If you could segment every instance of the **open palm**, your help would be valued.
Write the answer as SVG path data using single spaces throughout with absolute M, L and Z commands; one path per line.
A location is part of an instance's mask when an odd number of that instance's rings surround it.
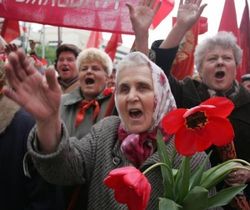
M 148 2 L 144 1 L 139 3 L 138 5 L 134 6 L 130 4 L 127 4 L 127 5 L 129 9 L 130 17 L 133 29 L 135 32 L 136 34 L 137 32 L 138 31 L 147 31 L 149 28 L 152 22 L 155 15 L 159 9 L 161 5 L 161 2 L 159 2 L 155 4 L 155 0 L 151 0 Z
M 23 51 L 19 49 L 15 52 L 10 53 L 8 57 L 9 63 L 5 65 L 7 79 L 10 87 L 5 87 L 4 90 L 5 95 L 7 96 L 23 107 L 34 116 L 35 119 L 44 122 L 48 120 L 52 117 L 58 114 L 59 110 L 60 101 L 61 93 L 59 84 L 58 84 L 53 70 L 46 70 L 46 78 L 39 73 L 28 61 L 27 57 Z
M 177 22 L 182 25 L 188 28 L 190 28 L 199 18 L 201 14 L 206 6 L 206 4 L 201 5 L 201 1 L 203 0 L 186 0 L 184 4 L 183 1 L 184 0 L 180 0 L 180 2 L 177 14 Z

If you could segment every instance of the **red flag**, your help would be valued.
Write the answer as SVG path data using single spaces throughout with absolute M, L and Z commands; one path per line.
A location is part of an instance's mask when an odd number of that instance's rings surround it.
M 7 43 L 8 43 L 20 36 L 20 32 L 19 23 L 18 21 L 14 20 L 5 19 L 1 30 L 1 35 Z
M 114 60 L 117 49 L 117 48 L 122 42 L 122 38 L 120 33 L 113 33 L 108 43 L 107 44 L 106 49 L 105 47 L 105 52 L 109 55 L 112 60 Z
M 222 15 L 221 20 L 218 31 L 229 31 L 233 32 L 236 37 L 238 38 L 238 32 L 237 17 L 236 13 L 234 0 L 225 0 L 224 8 L 223 11 Z
M 172 74 L 179 80 L 181 80 L 188 76 L 192 76 L 193 75 L 194 67 L 194 53 L 198 40 L 198 35 L 206 32 L 208 27 L 207 26 L 207 18 L 203 17 L 200 17 L 199 21 L 192 27 L 192 29 L 187 32 L 179 48 L 171 70 Z
M 245 6 L 242 17 L 240 27 L 239 33 L 240 41 L 240 47 L 242 48 L 243 52 L 242 62 L 241 67 L 238 71 L 237 74 L 237 78 L 239 82 L 240 80 L 242 75 L 248 73 L 250 73 L 250 24 L 249 13 L 249 9 L 247 0 L 245 2 Z
M 160 8 L 153 20 L 152 25 L 153 28 L 156 28 L 163 19 L 171 12 L 174 7 L 174 0 L 162 0 L 162 3 Z M 161 0 L 156 0 L 156 4 L 157 3 Z
M 100 45 L 103 39 L 102 36 L 102 32 L 96 31 L 91 31 L 88 41 L 86 45 L 86 48 L 92 48 L 90 47 L 99 48 Z

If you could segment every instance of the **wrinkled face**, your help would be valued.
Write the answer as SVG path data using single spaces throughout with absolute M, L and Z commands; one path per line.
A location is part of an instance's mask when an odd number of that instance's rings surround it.
M 128 67 L 120 71 L 118 75 L 117 82 L 117 102 L 118 108 L 120 112 L 120 116 L 123 120 L 128 131 L 132 133 L 140 133 L 145 131 L 149 129 L 152 123 L 154 108 L 154 90 L 151 72 L 148 66 L 141 66 L 137 67 Z
M 83 94 L 86 99 L 93 99 L 95 98 L 102 92 L 106 85 L 108 75 L 107 74 L 102 65 L 98 62 L 91 62 L 89 63 L 83 63 L 80 65 L 79 74 L 80 86 Z
M 208 51 L 203 60 L 200 71 L 200 75 L 203 82 L 210 88 L 217 91 L 225 91 L 231 88 L 232 84 L 236 77 L 236 62 L 233 53 L 232 49 L 225 49 L 219 46 L 217 46 L 213 49 Z
M 58 58 L 57 64 L 56 65 L 57 71 L 62 80 L 65 81 L 70 80 L 74 78 L 78 75 L 78 70 L 76 66 L 76 58 L 74 54 L 72 52 L 68 51 L 63 51 L 65 52 L 61 52 Z
M 247 81 L 242 82 L 242 84 L 250 93 L 250 80 L 245 80 Z

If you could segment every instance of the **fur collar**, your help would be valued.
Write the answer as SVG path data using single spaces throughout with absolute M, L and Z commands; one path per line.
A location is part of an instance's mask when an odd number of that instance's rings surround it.
M 4 131 L 11 122 L 14 117 L 15 113 L 19 110 L 20 107 L 16 103 L 4 96 L 2 96 L 0 100 L 0 105 L 1 109 L 0 114 L 0 133 L 4 132 Z

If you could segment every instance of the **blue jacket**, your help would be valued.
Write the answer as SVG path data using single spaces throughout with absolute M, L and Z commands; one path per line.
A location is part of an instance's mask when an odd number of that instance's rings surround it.
M 35 123 L 33 119 L 28 113 L 21 109 L 17 108 L 6 110 L 2 107 L 1 110 L 0 124 L 2 125 L 6 120 L 9 120 L 5 128 L 1 130 L 0 137 L 0 205 L 0 209 L 7 210 L 57 210 L 61 209 L 62 201 L 59 192 L 55 186 L 47 183 L 37 172 L 33 167 L 31 178 L 24 175 L 23 168 L 23 158 L 27 150 L 26 147 L 28 134 Z M 5 113 L 6 117 L 2 117 Z

